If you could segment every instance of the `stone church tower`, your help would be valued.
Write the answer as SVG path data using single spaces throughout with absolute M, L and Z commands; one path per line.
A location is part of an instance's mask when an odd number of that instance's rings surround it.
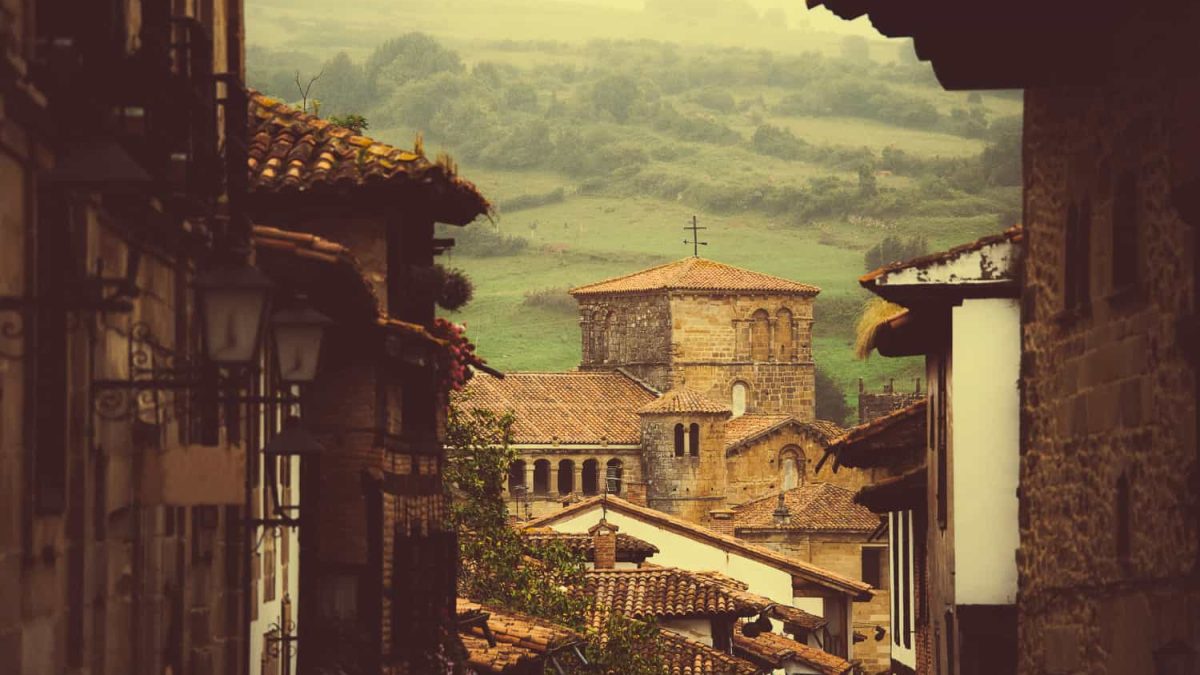
M 688 388 L 676 388 L 639 410 L 643 448 L 643 471 L 647 486 L 647 504 L 651 507 L 696 522 L 703 522 L 710 510 L 725 508 L 728 478 L 725 451 L 725 424 L 731 413 L 730 407 L 712 400 Z
M 804 422 L 815 420 L 814 367 L 812 356 L 812 306 L 818 287 L 698 258 L 694 256 L 632 274 L 579 287 L 570 291 L 579 303 L 583 351 L 581 370 L 609 370 L 621 368 L 663 392 L 683 386 L 714 401 L 728 402 L 734 417 L 744 413 L 785 414 Z

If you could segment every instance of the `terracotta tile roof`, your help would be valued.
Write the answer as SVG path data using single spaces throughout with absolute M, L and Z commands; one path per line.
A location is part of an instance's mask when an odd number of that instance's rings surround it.
M 703 394 L 690 389 L 682 388 L 671 389 L 659 398 L 649 403 L 638 410 L 638 414 L 704 413 L 711 414 L 731 413 L 731 409 L 729 405 L 713 400 Z
M 459 622 L 459 636 L 468 652 L 468 663 L 474 670 L 490 673 L 514 672 L 541 660 L 553 649 L 581 640 L 579 635 L 564 627 L 516 612 L 482 605 L 463 598 L 457 598 L 456 611 Z M 485 623 L 495 642 L 494 646 L 489 643 L 484 627 Z
M 296 195 L 327 190 L 341 191 L 374 186 L 416 186 L 418 195 L 426 196 L 433 215 L 438 221 L 462 225 L 489 211 L 490 205 L 471 183 L 458 177 L 448 159 L 430 163 L 418 146 L 415 152 L 398 149 L 295 109 L 257 92 L 250 91 L 248 165 L 250 176 L 249 186 L 252 192 Z
M 749 616 L 756 614 L 771 604 L 770 600 L 747 592 L 747 586 L 727 577 L 715 578 L 707 574 L 671 568 L 646 566 L 636 569 L 595 569 L 587 571 L 585 584 L 586 592 L 595 602 L 588 621 L 594 627 L 602 626 L 608 615 L 614 613 L 637 619 L 701 617 L 726 617 Z
M 728 265 L 703 258 L 690 257 L 630 274 L 574 288 L 569 292 L 574 296 L 586 295 L 640 293 L 651 291 L 729 291 L 763 292 L 814 296 L 821 291 L 818 287 Z
M 825 454 L 816 467 L 817 471 L 831 455 L 834 459 L 834 470 L 843 465 L 860 468 L 886 465 L 893 463 L 908 450 L 915 448 L 923 448 L 926 441 L 926 419 L 927 399 L 922 399 L 914 403 L 868 422 L 849 429 L 826 447 Z
M 922 464 L 900 474 L 889 477 L 863 487 L 853 496 L 856 502 L 880 514 L 887 512 L 922 508 L 925 502 L 928 477 L 927 467 Z
M 256 265 L 275 282 L 305 294 L 314 307 L 339 322 L 363 321 L 381 328 L 419 338 L 443 347 L 447 343 L 433 335 L 424 326 L 388 318 L 361 263 L 347 246 L 310 234 L 257 225 L 252 228 Z
M 510 411 L 516 415 L 513 443 L 612 444 L 640 444 L 640 426 L 637 410 L 656 398 L 656 394 L 634 380 L 619 372 L 588 372 L 572 371 L 556 373 L 508 373 L 503 380 L 491 378 L 473 378 L 456 400 L 461 404 L 502 413 Z
M 754 500 L 736 507 L 733 520 L 735 533 L 742 530 L 783 530 L 813 532 L 871 532 L 879 527 L 879 517 L 868 509 L 854 502 L 854 493 L 841 487 L 825 483 L 805 485 L 783 492 L 784 502 L 790 514 L 790 522 L 782 529 L 774 523 L 774 512 L 778 505 L 778 494 Z
M 609 494 L 606 498 L 607 509 L 656 525 L 673 532 L 758 561 L 814 583 L 851 595 L 858 600 L 868 600 L 872 597 L 871 588 L 868 584 L 835 573 L 774 551 L 684 520 L 657 510 L 634 504 Z M 526 527 L 546 527 L 592 509 L 599 510 L 602 497 L 598 496 L 586 499 L 551 513 L 526 522 Z
M 957 246 L 944 251 L 921 256 L 905 261 L 899 261 L 890 263 L 865 274 L 859 277 L 860 284 L 868 288 L 873 281 L 884 275 L 901 270 L 913 268 L 919 268 L 951 260 L 965 253 L 978 251 L 990 245 L 1006 241 L 1019 242 L 1023 239 L 1023 225 L 1017 224 L 1007 229 L 1002 233 L 983 237 L 973 242 Z
M 593 562 L 595 552 L 593 535 L 586 533 L 568 533 L 545 528 L 523 530 L 522 535 L 529 544 L 536 545 L 554 542 L 560 543 L 572 550 L 583 554 L 586 560 Z M 618 532 L 616 536 L 616 553 L 618 562 L 641 562 L 659 552 L 656 546 L 625 533 Z
M 734 630 L 733 641 L 734 653 L 774 669 L 781 669 L 789 661 L 801 662 L 815 669 L 823 675 L 843 675 L 852 671 L 854 666 L 851 662 L 817 648 L 776 633 L 762 633 L 754 638 L 745 637 L 739 624 Z
M 789 415 L 779 414 L 764 414 L 748 413 L 729 420 L 725 426 L 725 435 L 726 451 L 730 452 L 748 444 L 776 430 L 792 425 L 812 434 L 823 443 L 827 443 L 841 435 L 843 431 L 841 427 L 831 421 L 819 420 L 808 422 L 802 422 Z
M 660 650 L 658 654 L 666 667 L 664 671 L 664 675 L 759 675 L 763 671 L 748 661 L 722 652 L 664 629 L 656 646 Z

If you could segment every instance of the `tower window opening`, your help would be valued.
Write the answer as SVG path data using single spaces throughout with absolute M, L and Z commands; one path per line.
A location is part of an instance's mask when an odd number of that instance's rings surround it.
M 692 423 L 689 428 L 689 454 L 694 457 L 699 457 L 700 435 L 700 426 L 696 423 Z

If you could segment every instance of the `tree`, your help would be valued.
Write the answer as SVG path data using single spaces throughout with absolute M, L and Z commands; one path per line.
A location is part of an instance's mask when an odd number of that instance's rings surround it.
M 420 32 L 412 32 L 400 37 L 389 40 L 378 47 L 369 55 L 364 65 L 364 72 L 368 93 L 373 98 L 389 93 L 396 87 L 413 80 L 420 80 L 441 72 L 460 73 L 464 68 L 461 59 L 457 53 L 444 47 L 433 38 Z
M 859 197 L 874 197 L 878 192 L 876 175 L 873 167 L 867 164 L 859 165 L 857 170 L 858 176 Z
M 593 105 L 597 111 L 605 112 L 611 115 L 616 122 L 624 123 L 628 120 L 639 95 L 638 82 L 632 77 L 628 75 L 610 75 L 596 82 L 593 87 L 592 94 Z
M 352 61 L 347 52 L 340 52 L 321 67 L 322 76 L 315 84 L 315 95 L 320 98 L 323 107 L 326 111 L 336 114 L 343 114 L 365 109 L 370 101 L 367 91 L 362 67 Z
M 651 622 L 636 621 L 613 612 L 599 630 L 586 630 L 586 617 L 592 599 L 583 595 L 585 568 L 582 556 L 559 542 L 541 543 L 534 548 L 527 545 L 518 531 L 509 525 L 504 493 L 509 467 L 518 454 L 510 444 L 513 415 L 495 415 L 489 411 L 451 406 L 448 411 L 445 443 L 447 450 L 446 482 L 452 492 L 451 523 L 460 534 L 459 592 L 473 600 L 522 612 L 587 633 L 583 649 L 588 663 L 569 665 L 567 672 L 573 675 L 599 675 L 603 674 L 656 675 L 664 671 L 658 640 L 658 628 Z
M 842 390 L 824 368 L 817 366 L 815 374 L 814 393 L 817 418 L 832 421 L 840 425 L 844 425 L 851 409 L 846 402 Z

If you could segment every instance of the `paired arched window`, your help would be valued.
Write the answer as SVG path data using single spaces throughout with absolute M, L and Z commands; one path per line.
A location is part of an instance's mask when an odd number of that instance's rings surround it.
M 737 417 L 742 415 L 746 412 L 748 395 L 748 388 L 746 384 L 742 382 L 735 382 L 732 387 L 731 398 L 732 417 Z
M 623 468 L 621 460 L 615 458 L 608 460 L 606 468 L 606 473 L 607 489 L 609 493 L 616 495 L 621 494 L 622 477 Z
M 696 423 L 692 423 L 689 428 L 689 454 L 694 457 L 699 457 L 700 439 L 700 426 Z
M 588 459 L 583 462 L 581 473 L 582 490 L 585 495 L 595 495 L 599 493 L 599 462 L 595 459 Z
M 790 490 L 804 483 L 805 460 L 802 450 L 796 446 L 787 446 L 780 452 L 779 463 L 781 486 L 783 490 Z
M 508 489 L 511 494 L 516 494 L 519 488 L 526 488 L 525 482 L 526 476 L 526 463 L 522 460 L 515 460 L 510 464 L 508 474 Z
M 550 478 L 550 460 L 542 459 L 534 461 L 533 493 L 540 495 L 544 495 L 549 492 Z
M 770 321 L 768 312 L 763 309 L 756 310 L 751 318 L 750 344 L 751 348 L 751 361 L 768 361 L 770 357 Z
M 792 361 L 795 356 L 792 313 L 786 307 L 778 311 L 776 317 L 776 360 L 783 362 Z
M 676 424 L 674 430 L 674 455 L 677 457 L 682 457 L 685 453 L 685 438 L 686 432 L 683 424 Z

